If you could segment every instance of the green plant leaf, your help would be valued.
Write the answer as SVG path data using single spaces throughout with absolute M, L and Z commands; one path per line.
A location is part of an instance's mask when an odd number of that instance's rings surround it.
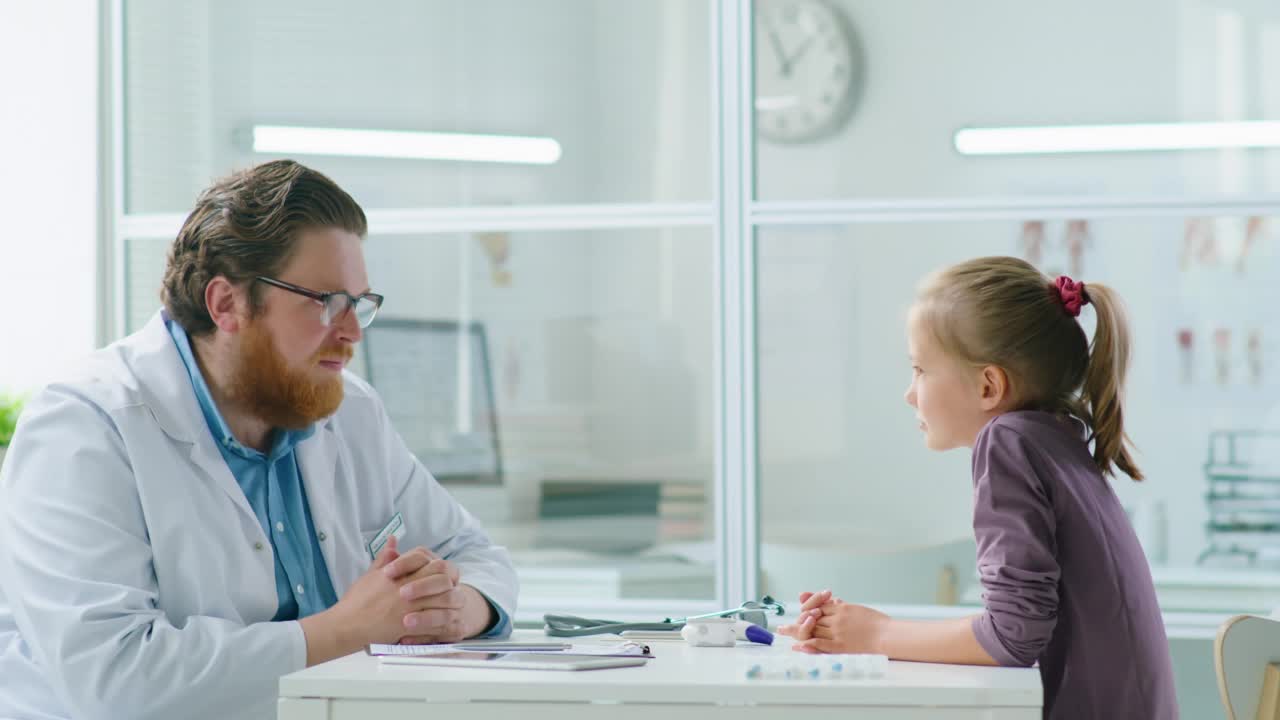
M 0 446 L 5 446 L 9 444 L 14 433 L 19 415 L 25 402 L 22 398 L 13 396 L 0 396 Z

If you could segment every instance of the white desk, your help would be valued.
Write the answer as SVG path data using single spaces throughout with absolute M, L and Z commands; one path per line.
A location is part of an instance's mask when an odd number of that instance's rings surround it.
M 731 718 L 735 720 L 779 720 L 800 717 L 816 720 L 885 719 L 1039 720 L 1043 695 L 1038 670 L 891 662 L 887 676 L 872 680 L 746 680 L 744 662 L 752 654 L 792 652 L 783 637 L 775 647 L 740 645 L 735 648 L 691 648 L 681 642 L 661 641 L 650 643 L 656 657 L 643 667 L 574 672 L 472 669 L 425 666 L 386 666 L 360 653 L 282 677 L 280 683 L 279 720 L 398 720 L 457 717 L 461 720 L 517 717 L 523 720 L 572 720 L 607 717 L 611 720 L 676 720 L 680 718 Z M 539 632 L 518 631 L 514 639 L 526 641 L 544 638 Z

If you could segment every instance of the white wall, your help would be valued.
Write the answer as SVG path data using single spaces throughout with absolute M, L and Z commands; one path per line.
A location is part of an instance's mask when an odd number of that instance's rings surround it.
M 30 391 L 57 376 L 77 357 L 94 348 L 97 301 L 96 248 L 98 26 L 97 3 L 90 0 L 53 0 L 45 2 L 0 3 L 0 181 L 3 228 L 0 232 L 0 281 L 4 302 L 0 310 L 0 391 Z

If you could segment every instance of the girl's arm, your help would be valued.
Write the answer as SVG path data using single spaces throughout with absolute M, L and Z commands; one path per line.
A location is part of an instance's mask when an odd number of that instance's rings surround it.
M 801 618 L 796 624 L 780 628 L 780 632 L 797 638 L 796 648 L 808 652 L 884 654 L 895 660 L 980 665 L 999 665 L 979 643 L 972 628 L 978 615 L 938 621 L 916 621 L 896 619 L 868 607 L 839 601 L 824 593 L 829 600 L 818 607 L 804 610 Z
M 979 644 L 972 628 L 976 615 L 937 621 L 913 621 L 888 618 L 879 641 L 881 653 L 898 660 L 978 665 L 999 665 L 997 661 Z
M 898 621 L 869 608 L 839 601 L 826 591 L 803 597 L 800 620 L 779 630 L 797 639 L 797 649 L 813 652 L 878 653 L 905 660 L 1028 667 L 1035 664 L 1052 637 L 1057 623 L 1061 572 L 1056 553 L 1056 517 L 1030 443 L 1014 429 L 996 424 L 980 436 L 974 451 L 975 500 L 974 519 L 978 573 L 984 589 L 985 612 L 977 616 L 944 621 Z

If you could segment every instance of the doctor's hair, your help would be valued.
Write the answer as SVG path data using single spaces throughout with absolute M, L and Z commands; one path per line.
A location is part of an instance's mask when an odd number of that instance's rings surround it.
M 206 335 L 215 328 L 205 303 L 205 290 L 210 281 L 222 275 L 235 285 L 248 285 L 251 305 L 255 312 L 261 305 L 261 287 L 252 281 L 257 275 L 275 277 L 291 259 L 300 232 L 316 228 L 338 228 L 364 238 L 367 232 L 367 217 L 355 200 L 328 177 L 289 159 L 263 163 L 220 179 L 201 193 L 169 251 L 160 297 L 168 314 L 192 336 Z
M 1093 458 L 1103 475 L 1114 475 L 1117 468 L 1134 480 L 1144 479 L 1130 452 L 1132 444 L 1124 430 L 1122 402 L 1130 348 L 1130 334 L 1121 298 L 1108 286 L 1092 283 L 1081 285 L 1074 301 L 1093 305 L 1097 322 L 1091 344 L 1076 317 L 1080 304 L 1071 306 L 1056 284 L 1029 263 L 1013 257 L 983 257 L 937 271 L 921 285 L 913 311 L 916 320 L 923 323 L 948 356 L 976 367 L 993 365 L 1005 370 L 1015 410 L 1038 410 L 1079 418 L 1089 430 Z

